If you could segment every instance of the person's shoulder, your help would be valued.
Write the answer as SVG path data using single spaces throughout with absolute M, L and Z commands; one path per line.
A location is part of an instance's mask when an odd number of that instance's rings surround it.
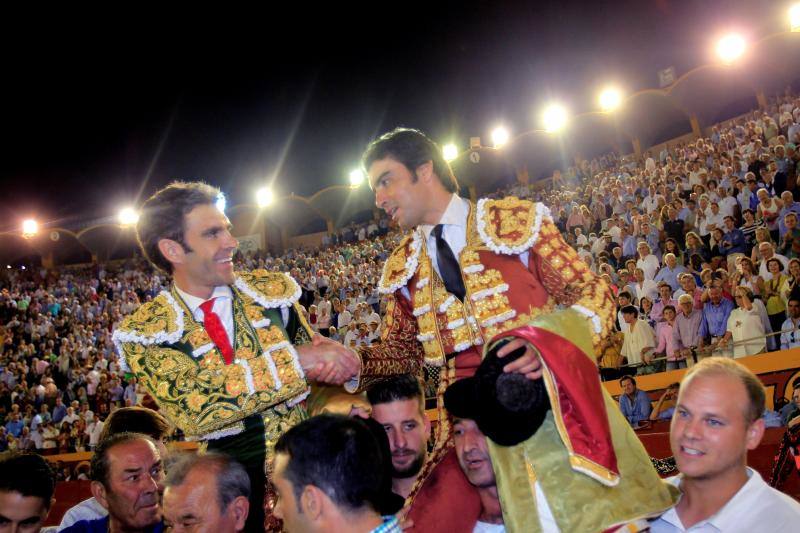
M 66 528 L 60 530 L 60 533 L 104 533 L 108 531 L 108 516 L 90 520 L 81 520 Z
M 499 199 L 482 199 L 477 202 L 476 209 L 477 230 L 482 242 L 496 253 L 511 255 L 517 255 L 527 251 L 536 244 L 542 234 L 550 235 L 559 233 L 551 218 L 549 209 L 542 203 L 510 196 Z
M 138 307 L 133 313 L 124 318 L 114 332 L 112 337 L 115 343 L 132 342 L 143 342 L 151 338 L 164 338 L 179 335 L 182 330 L 182 313 L 172 295 L 166 291 L 162 291 L 158 296 Z
M 234 284 L 238 289 L 261 305 L 268 308 L 281 307 L 291 305 L 298 301 L 302 293 L 300 285 L 287 273 L 257 269 L 257 270 L 237 272 Z
M 377 287 L 378 291 L 383 294 L 390 294 L 406 285 L 416 272 L 418 264 L 419 256 L 423 244 L 423 240 L 418 230 L 413 230 L 403 237 L 398 245 L 387 258 L 384 264 L 382 274 Z

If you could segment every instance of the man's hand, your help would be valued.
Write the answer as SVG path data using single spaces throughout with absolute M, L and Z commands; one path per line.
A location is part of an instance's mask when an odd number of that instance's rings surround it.
M 520 357 L 514 361 L 506 365 L 503 370 L 507 373 L 519 373 L 531 380 L 535 380 L 542 377 L 543 371 L 539 353 L 532 345 L 523 339 L 514 339 L 501 348 L 497 353 L 498 358 L 502 358 L 517 349 L 523 347 L 525 348 L 525 353 Z
M 324 337 L 316 333 L 312 339 L 312 343 L 300 346 L 297 349 L 301 364 L 308 380 L 336 385 L 340 385 L 357 375 L 360 369 L 360 359 L 352 350 L 347 348 L 340 343 Z

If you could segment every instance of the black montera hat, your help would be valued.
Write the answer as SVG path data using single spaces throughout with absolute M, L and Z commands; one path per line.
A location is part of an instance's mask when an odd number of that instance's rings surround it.
M 519 348 L 503 358 L 497 358 L 497 351 L 509 341 L 503 340 L 489 350 L 473 377 L 463 379 L 449 386 L 444 395 L 445 408 L 455 417 L 474 420 L 480 429 L 486 436 L 499 445 L 510 446 L 525 441 L 533 435 L 543 422 L 550 405 L 543 379 L 531 380 L 518 373 L 504 373 L 503 368 L 524 354 L 525 348 Z

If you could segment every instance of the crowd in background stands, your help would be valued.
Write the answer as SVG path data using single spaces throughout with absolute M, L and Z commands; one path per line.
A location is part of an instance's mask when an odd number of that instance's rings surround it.
M 597 355 L 601 369 L 607 377 L 681 367 L 705 354 L 742 356 L 772 349 L 800 346 L 800 295 L 795 291 L 800 275 L 800 203 L 796 202 L 800 133 L 800 98 L 787 94 L 772 101 L 768 109 L 753 112 L 725 127 L 713 126 L 710 137 L 666 147 L 639 160 L 608 154 L 555 174 L 549 186 L 517 184 L 494 194 L 536 199 L 548 206 L 558 227 L 592 269 L 607 280 L 619 302 L 619 332 Z M 169 279 L 138 258 L 122 264 L 4 272 L 0 297 L 0 449 L 31 449 L 47 454 L 89 450 L 96 445 L 105 417 L 116 407 L 142 403 L 143 396 L 134 379 L 121 373 L 110 334 L 124 316 L 168 286 Z M 383 263 L 401 236 L 383 219 L 350 227 L 325 238 L 320 248 L 291 250 L 278 257 L 260 251 L 236 255 L 237 268 L 289 271 L 303 287 L 302 303 L 312 329 L 352 347 L 380 342 L 381 297 L 376 289 Z M 784 334 L 765 339 L 764 334 L 786 330 Z

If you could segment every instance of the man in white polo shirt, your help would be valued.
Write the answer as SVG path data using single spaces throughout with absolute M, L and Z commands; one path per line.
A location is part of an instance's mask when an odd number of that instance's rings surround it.
M 800 503 L 767 485 L 760 474 L 746 465 L 747 451 L 756 449 L 764 434 L 765 390 L 758 378 L 748 369 L 739 363 L 723 357 L 712 357 L 703 360 L 688 371 L 680 386 L 680 391 L 670 430 L 671 449 L 681 474 L 667 480 L 680 489 L 682 494 L 677 504 L 651 523 L 651 532 L 796 531 L 800 522 Z

